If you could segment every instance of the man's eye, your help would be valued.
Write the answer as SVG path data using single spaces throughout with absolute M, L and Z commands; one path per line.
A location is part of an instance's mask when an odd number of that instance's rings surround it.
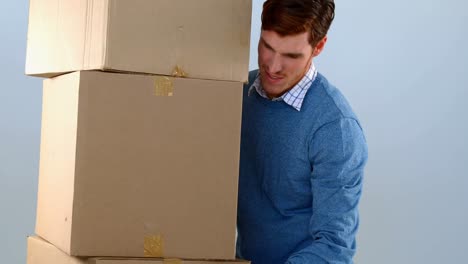
M 269 50 L 273 50 L 272 47 L 265 44 L 264 46 Z
M 290 54 L 286 56 L 292 59 L 297 59 L 301 56 L 293 54 Z

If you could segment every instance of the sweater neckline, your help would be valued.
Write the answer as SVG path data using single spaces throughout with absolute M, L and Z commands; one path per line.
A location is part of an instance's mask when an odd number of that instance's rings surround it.
M 310 85 L 304 99 L 303 106 L 301 109 L 301 111 L 297 111 L 293 106 L 289 105 L 283 100 L 270 100 L 259 95 L 257 91 L 255 89 L 254 91 L 254 95 L 256 99 L 257 100 L 264 105 L 273 108 L 289 108 L 294 111 L 299 113 L 304 111 L 306 107 L 308 99 L 312 93 L 313 89 L 317 87 L 319 83 L 322 83 L 323 79 L 321 74 L 317 73 L 316 79 Z

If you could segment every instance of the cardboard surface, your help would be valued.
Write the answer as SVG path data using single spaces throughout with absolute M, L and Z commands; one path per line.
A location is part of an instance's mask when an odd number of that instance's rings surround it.
M 164 257 L 207 259 L 233 259 L 235 254 L 235 239 L 242 94 L 242 83 L 140 75 L 109 73 L 94 71 L 82 71 L 44 80 L 42 126 L 36 233 L 69 254 L 77 256 L 109 256 L 144 257 L 145 241 L 152 240 L 161 244 L 152 254 L 160 254 Z M 168 84 L 172 84 L 174 96 L 159 96 L 159 90 Z
M 51 244 L 37 236 L 28 237 L 28 243 L 27 264 L 102 264 L 249 264 L 249 261 L 239 260 L 226 261 L 196 260 L 166 259 L 131 259 L 94 257 L 92 258 L 81 258 L 69 256 Z
M 131 0 L 76 0 L 72 1 L 56 0 L 30 0 L 30 6 L 26 70 L 26 74 L 35 76 L 52 77 L 63 73 L 84 70 L 100 70 L 134 72 L 167 75 L 172 75 L 177 66 L 190 78 L 238 81 L 247 82 L 250 39 L 251 11 L 252 7 L 251 0 Z

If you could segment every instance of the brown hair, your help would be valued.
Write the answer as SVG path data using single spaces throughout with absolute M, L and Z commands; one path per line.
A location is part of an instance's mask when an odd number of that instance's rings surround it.
M 325 37 L 334 18 L 334 11 L 335 7 L 334 0 L 268 0 L 263 3 L 262 22 L 262 30 L 272 30 L 282 36 L 294 35 L 309 32 L 309 43 L 314 47 L 319 41 Z

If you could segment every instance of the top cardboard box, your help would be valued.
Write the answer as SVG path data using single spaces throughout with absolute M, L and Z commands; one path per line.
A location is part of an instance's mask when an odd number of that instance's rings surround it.
M 26 64 L 26 74 L 41 77 L 53 77 L 64 73 L 83 70 L 98 70 L 184 76 L 191 78 L 236 81 L 243 82 L 247 81 L 250 40 L 251 11 L 252 5 L 251 0 L 124 0 L 30 0 L 28 42 Z

